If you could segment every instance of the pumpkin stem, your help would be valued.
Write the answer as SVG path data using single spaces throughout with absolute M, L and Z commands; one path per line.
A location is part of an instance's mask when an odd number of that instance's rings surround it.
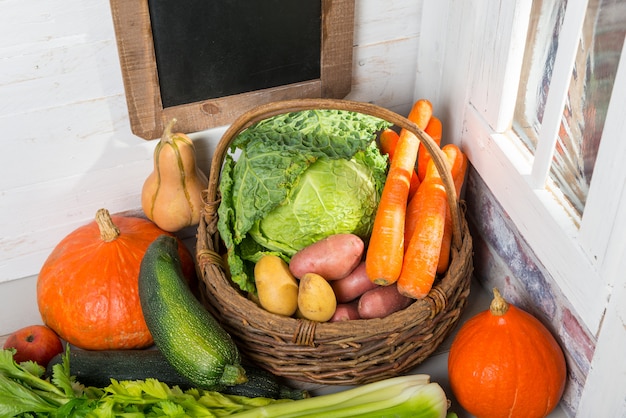
M 120 230 L 113 222 L 109 212 L 107 209 L 99 209 L 96 214 L 96 218 L 95 219 L 100 231 L 101 239 L 106 242 L 110 242 L 116 239 L 120 234 Z
M 493 315 L 497 316 L 501 316 L 505 314 L 509 309 L 509 305 L 506 301 L 501 295 L 498 289 L 494 287 L 493 291 L 494 297 L 490 305 L 490 311 Z
M 172 131 L 173 127 L 177 121 L 177 119 L 176 118 L 172 118 L 168 123 L 165 128 L 164 130 L 161 138 L 161 142 L 168 143 L 172 143 L 172 135 L 173 137 Z

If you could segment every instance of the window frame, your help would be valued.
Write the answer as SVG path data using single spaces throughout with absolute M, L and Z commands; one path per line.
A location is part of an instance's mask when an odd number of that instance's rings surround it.
M 425 80 L 437 76 L 439 81 L 436 87 L 428 86 L 425 81 L 416 83 L 416 97 L 429 95 L 450 113 L 450 121 L 444 129 L 451 133 L 449 140 L 462 145 L 471 163 L 505 211 L 592 334 L 599 332 L 612 288 L 619 279 L 619 265 L 626 246 L 623 242 L 625 214 L 626 166 L 619 158 L 626 155 L 626 147 L 619 135 L 626 130 L 623 117 L 619 112 L 626 104 L 626 81 L 626 52 L 622 54 L 584 214 L 580 220 L 574 219 L 549 189 L 540 187 L 545 182 L 550 183 L 546 161 L 551 160 L 551 153 L 541 149 L 542 159 L 533 169 L 533 158 L 521 142 L 513 140 L 512 123 L 532 0 L 472 0 L 460 3 L 451 0 L 429 8 L 423 13 L 432 22 L 437 15 L 443 24 L 438 32 L 423 33 L 419 57 L 439 52 L 441 67 L 426 69 L 417 74 Z M 576 41 L 560 42 L 554 74 L 568 73 L 556 86 L 555 93 L 549 98 L 552 115 L 544 115 L 550 124 L 542 136 L 556 135 L 571 74 L 566 68 L 573 62 L 587 1 L 569 1 L 561 34 L 563 39 Z M 435 36 L 443 45 L 442 52 L 433 50 Z

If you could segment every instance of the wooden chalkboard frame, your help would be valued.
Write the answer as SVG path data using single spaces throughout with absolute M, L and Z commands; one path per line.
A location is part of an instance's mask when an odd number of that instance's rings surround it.
M 296 83 L 218 98 L 164 108 L 162 104 L 152 32 L 148 0 L 110 0 L 111 7 L 132 133 L 147 140 L 160 137 L 166 123 L 175 116 L 177 120 L 176 131 L 189 133 L 229 124 L 241 114 L 256 106 L 273 101 L 298 98 L 343 98 L 350 92 L 352 79 L 352 57 L 354 22 L 354 0 L 320 0 L 322 13 L 320 75 L 319 79 Z

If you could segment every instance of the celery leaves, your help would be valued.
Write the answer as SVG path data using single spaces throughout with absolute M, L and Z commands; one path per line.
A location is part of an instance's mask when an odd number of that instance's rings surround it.
M 14 350 L 0 350 L 0 417 L 43 417 L 64 418 L 69 417 L 106 418 L 120 416 L 129 418 L 138 417 L 224 417 L 274 403 L 284 402 L 288 401 L 265 398 L 250 398 L 197 389 L 182 390 L 177 386 L 171 387 L 155 379 L 124 381 L 111 380 L 111 384 L 105 388 L 85 387 L 70 376 L 69 351 L 64 355 L 63 364 L 54 364 L 51 378 L 43 378 L 44 368 L 32 362 L 16 363 L 13 359 Z

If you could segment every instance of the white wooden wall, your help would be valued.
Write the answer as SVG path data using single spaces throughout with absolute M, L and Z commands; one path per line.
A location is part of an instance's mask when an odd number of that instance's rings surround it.
M 35 295 L 36 275 L 45 259 L 57 242 L 74 229 L 92 220 L 97 208 L 106 207 L 113 213 L 138 210 L 140 206 L 139 194 L 144 180 L 152 168 L 151 156 L 154 144 L 131 135 L 109 4 L 106 0 L 0 0 L 0 122 L 2 151 L 0 159 L 0 336 L 23 326 L 40 322 Z M 356 11 L 353 86 L 349 99 L 373 102 L 403 114 L 407 113 L 413 100 L 422 3 L 411 0 L 356 0 Z M 199 154 L 199 163 L 207 172 L 211 152 L 224 129 L 217 129 L 193 134 Z
M 0 336 L 23 326 L 40 322 L 35 295 L 36 276 L 43 262 L 57 242 L 74 229 L 92 220 L 97 208 L 106 207 L 113 213 L 140 209 L 140 189 L 151 168 L 153 144 L 131 135 L 108 0 L 0 0 L 0 171 Z M 470 6 L 456 0 L 437 2 L 406 0 L 356 0 L 356 19 L 352 93 L 348 99 L 372 102 L 405 115 L 415 99 L 421 97 L 434 98 L 433 103 L 449 132 L 458 132 L 463 123 L 461 109 L 451 106 L 445 92 L 456 94 L 464 89 L 458 69 L 444 66 L 446 45 L 457 43 L 452 30 L 448 39 L 433 37 L 420 45 L 420 34 L 436 33 L 443 26 L 450 25 L 450 14 L 463 18 L 473 14 Z M 608 360 L 620 354 L 610 339 L 610 330 L 623 328 L 625 313 L 623 308 L 626 292 L 622 286 L 615 293 L 615 302 L 607 312 L 605 323 L 610 327 L 598 344 L 598 353 Z M 590 413 L 600 401 L 593 392 L 611 371 L 611 361 L 594 361 L 580 409 Z M 191 134 L 197 145 L 200 166 L 208 172 L 210 155 L 224 128 Z M 622 372 L 617 382 L 626 381 Z

